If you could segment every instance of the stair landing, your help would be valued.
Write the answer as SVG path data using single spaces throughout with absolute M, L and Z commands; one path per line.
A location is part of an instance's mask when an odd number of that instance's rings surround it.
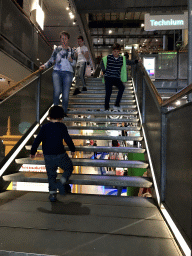
M 11 191 L 0 194 L 0 255 L 34 255 L 40 254 L 47 255 L 55 255 L 102 256 L 106 255 L 115 256 L 119 255 L 124 256 L 130 255 L 131 256 L 146 255 L 157 256 L 161 255 L 166 256 L 182 256 L 177 246 L 161 215 L 151 199 L 107 196 L 99 196 L 77 194 L 73 194 L 63 197 L 59 195 L 57 203 L 50 203 L 48 199 L 48 193 L 34 192 Z M 10 254 L 11 251 L 16 253 Z

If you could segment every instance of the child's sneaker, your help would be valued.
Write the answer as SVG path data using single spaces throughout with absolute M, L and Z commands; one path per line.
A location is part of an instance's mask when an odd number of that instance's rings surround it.
M 61 195 L 65 195 L 65 188 L 64 183 L 63 185 L 60 181 L 57 183 L 57 187 L 59 190 L 59 192 Z
M 50 202 L 56 202 L 57 200 L 57 194 L 55 193 L 51 194 L 50 193 L 49 198 Z

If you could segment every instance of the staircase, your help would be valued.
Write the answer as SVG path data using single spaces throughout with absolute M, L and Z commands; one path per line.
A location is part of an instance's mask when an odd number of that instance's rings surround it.
M 169 256 L 182 255 L 179 250 L 153 199 L 135 195 L 131 196 L 120 196 L 121 192 L 117 193 L 118 197 L 93 193 L 89 194 L 73 188 L 79 185 L 83 187 L 90 186 L 101 186 L 118 189 L 125 188 L 153 188 L 153 180 L 149 177 L 129 175 L 129 171 L 140 170 L 150 173 L 148 162 L 134 159 L 130 161 L 129 156 L 145 155 L 143 139 L 141 132 L 141 128 L 132 82 L 127 82 L 121 103 L 122 111 L 107 113 L 103 112 L 105 92 L 104 86 L 99 78 L 88 78 L 87 83 L 87 91 L 75 96 L 72 88 L 70 94 L 68 117 L 64 121 L 76 145 L 76 158 L 72 159 L 75 169 L 69 180 L 69 184 L 72 184 L 72 193 L 65 196 L 58 195 L 58 200 L 54 205 L 49 202 L 47 193 L 38 192 L 10 191 L 0 195 L 0 199 L 8 200 L 8 195 L 19 204 L 11 203 L 0 212 L 0 219 L 6 223 L 5 236 L 11 233 L 14 238 L 20 230 L 20 236 L 24 239 L 23 247 L 18 245 L 13 239 L 11 246 L 5 243 L 0 247 L 5 253 L 12 250 L 19 252 L 23 251 L 36 254 L 57 255 L 139 255 L 160 255 Z M 4 181 L 14 182 L 47 183 L 47 177 L 45 172 L 21 172 L 3 176 Z M 110 154 L 116 152 L 123 154 L 123 160 L 103 159 L 91 159 L 92 152 L 103 152 Z M 33 159 L 29 157 L 16 159 L 16 163 L 21 165 L 26 164 L 44 165 L 44 158 L 40 156 Z M 101 175 L 100 170 L 101 166 L 104 170 L 123 168 L 128 170 L 128 176 L 110 175 L 108 171 L 105 175 Z M 113 90 L 111 98 L 111 110 L 115 101 L 117 90 Z M 121 147 L 111 147 L 111 140 L 119 140 Z M 88 146 L 85 141 L 96 140 L 99 146 Z M 25 239 L 26 235 L 28 239 L 33 239 L 33 245 L 29 246 Z M 117 136 L 123 130 L 128 131 L 128 136 Z M 126 127 L 121 127 L 122 122 L 128 123 Z M 116 131 L 116 136 L 111 135 L 110 131 Z M 29 145 L 26 150 L 31 150 Z M 61 176 L 59 172 L 57 179 Z M 13 219 L 10 224 L 9 219 Z M 91 130 L 93 134 L 89 135 Z

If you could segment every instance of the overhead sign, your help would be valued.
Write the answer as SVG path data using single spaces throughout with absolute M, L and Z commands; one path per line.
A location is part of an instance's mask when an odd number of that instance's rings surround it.
M 170 30 L 183 29 L 187 29 L 188 27 L 188 12 L 184 12 L 183 14 L 179 14 L 163 15 L 150 15 L 149 13 L 145 14 L 144 22 L 145 24 L 144 28 L 146 31 L 163 30 Z

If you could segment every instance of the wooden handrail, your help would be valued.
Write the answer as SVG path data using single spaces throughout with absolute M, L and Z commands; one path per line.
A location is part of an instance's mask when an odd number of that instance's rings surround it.
M 34 72 L 20 81 L 15 84 L 7 89 L 0 93 L 0 98 L 12 90 L 19 86 L 23 83 L 27 81 L 29 79 L 38 74 L 41 70 L 39 68 L 38 70 Z
M 178 100 L 187 94 L 191 92 L 192 92 L 192 84 L 190 84 L 190 85 L 180 91 L 179 92 L 168 99 L 162 102 L 161 106 L 164 107 L 172 103 L 177 100 Z

